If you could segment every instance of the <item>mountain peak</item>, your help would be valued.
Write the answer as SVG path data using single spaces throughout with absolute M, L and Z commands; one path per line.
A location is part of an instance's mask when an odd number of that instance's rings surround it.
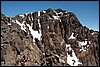
M 8 17 L 1 13 L 1 66 L 41 66 L 99 66 L 99 36 L 99 32 L 93 31 L 95 30 L 90 30 L 85 26 L 82 25 L 75 14 L 71 12 L 69 12 L 60 8 L 58 8 L 54 10 L 50 8 L 46 9 L 48 10 L 40 10 L 42 11 L 33 12 L 22 14 L 17 15 L 12 17 Z

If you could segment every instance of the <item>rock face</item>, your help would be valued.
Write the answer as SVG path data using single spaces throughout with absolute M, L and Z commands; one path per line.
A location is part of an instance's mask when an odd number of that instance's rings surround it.
M 90 29 L 85 26 L 82 26 L 75 14 L 71 12 L 69 12 L 65 10 L 60 9 L 52 10 L 50 7 L 49 9 L 36 12 L 34 12 L 22 15 L 17 15 L 12 17 L 8 17 L 1 13 L 1 66 L 99 66 L 99 33 L 98 31 L 88 30 Z

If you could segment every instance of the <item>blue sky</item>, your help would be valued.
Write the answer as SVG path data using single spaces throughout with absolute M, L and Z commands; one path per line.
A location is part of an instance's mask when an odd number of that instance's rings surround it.
M 6 15 L 9 16 L 13 16 L 18 14 L 22 14 L 30 12 L 45 10 L 49 8 L 55 9 L 60 8 L 64 10 L 66 10 L 70 12 L 72 12 L 77 15 L 78 18 L 82 25 L 86 26 L 90 29 L 97 30 L 98 32 L 99 28 L 99 1 L 1 1 L 1 12 Z

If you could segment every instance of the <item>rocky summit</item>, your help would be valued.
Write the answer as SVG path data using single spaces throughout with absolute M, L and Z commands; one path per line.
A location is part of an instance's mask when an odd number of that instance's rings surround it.
M 99 66 L 99 32 L 97 31 L 91 30 L 85 26 L 82 25 L 75 14 L 71 12 L 66 11 L 59 8 L 54 10 L 50 8 L 48 9 L 35 12 L 28 13 L 21 15 L 20 14 L 15 16 L 9 17 L 1 13 L 1 66 Z

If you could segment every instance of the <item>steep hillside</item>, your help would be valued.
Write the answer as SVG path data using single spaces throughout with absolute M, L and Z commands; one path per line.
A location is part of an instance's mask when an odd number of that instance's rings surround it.
M 52 10 L 50 7 L 49 9 L 36 12 L 28 13 L 21 15 L 17 15 L 12 17 L 8 17 L 1 13 L 1 66 L 99 66 L 99 32 L 97 31 L 91 30 L 85 26 L 82 25 L 79 21 L 75 14 L 71 12 L 69 12 L 65 10 L 60 9 Z

